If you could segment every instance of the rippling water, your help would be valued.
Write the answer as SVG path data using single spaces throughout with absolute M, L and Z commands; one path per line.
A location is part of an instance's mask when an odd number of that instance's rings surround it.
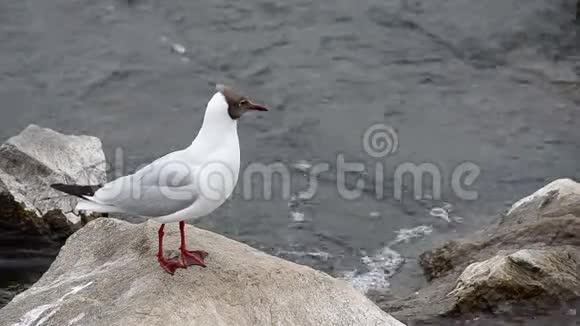
M 292 167 L 292 198 L 281 198 L 279 190 L 272 200 L 245 200 L 240 194 L 198 225 L 266 250 L 340 276 L 351 272 L 354 279 L 376 269 L 391 278 L 387 281 L 394 294 L 412 293 L 423 281 L 415 261 L 418 252 L 486 225 L 510 203 L 557 177 L 578 175 L 580 125 L 576 103 L 577 84 L 576 29 L 573 24 L 573 1 L 459 0 L 372 1 L 360 2 L 342 0 L 330 2 L 260 0 L 251 2 L 211 1 L 88 1 L 3 0 L 0 5 L 0 138 L 6 139 L 32 122 L 67 133 L 96 135 L 102 139 L 109 158 L 122 153 L 125 172 L 168 152 L 189 145 L 200 125 L 203 109 L 216 81 L 233 84 L 273 108 L 268 114 L 244 117 L 239 126 L 243 164 L 283 162 Z M 308 201 L 298 196 L 306 183 L 304 168 L 323 161 L 335 167 L 339 153 L 348 161 L 362 162 L 367 168 L 365 193 L 358 200 L 345 200 L 338 194 L 336 173 L 322 174 L 316 196 Z M 442 173 L 443 200 L 415 199 L 406 191 L 402 201 L 393 198 L 395 168 L 405 162 L 433 164 Z M 399 144 L 396 152 L 381 160 L 368 155 L 361 143 L 365 130 L 378 122 L 394 128 Z M 478 191 L 478 200 L 461 201 L 450 188 L 453 170 L 462 162 L 473 162 L 482 172 L 470 189 Z M 385 163 L 384 198 L 377 200 L 371 180 L 376 162 Z M 423 236 L 388 247 L 403 231 L 420 227 L 431 228 Z M 380 260 L 387 247 L 387 257 L 400 257 L 395 272 L 368 262 Z M 432 212 L 448 203 L 454 208 L 449 221 Z M 348 179 L 348 187 L 355 187 L 355 177 Z

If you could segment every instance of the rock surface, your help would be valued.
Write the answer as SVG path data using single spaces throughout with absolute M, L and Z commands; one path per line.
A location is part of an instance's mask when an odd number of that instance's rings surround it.
M 70 237 L 48 272 L 32 287 L 19 295 L 0 311 L 2 325 L 32 326 L 71 325 L 93 326 L 168 325 L 233 325 L 237 326 L 282 325 L 306 326 L 311 325 L 378 326 L 403 325 L 380 309 L 364 296 L 345 283 L 313 269 L 270 256 L 245 245 L 210 232 L 187 227 L 189 247 L 209 250 L 208 268 L 179 269 L 173 277 L 162 271 L 155 259 L 158 223 L 150 222 L 136 225 L 114 219 L 99 219 L 91 222 Z M 178 233 L 175 227 L 166 231 L 167 248 L 178 248 Z
M 541 298 L 545 300 L 552 299 L 555 303 L 580 296 L 580 279 L 577 272 L 578 264 L 576 259 L 569 252 L 563 252 L 540 250 L 521 250 L 511 254 L 501 253 L 485 261 L 476 263 L 468 266 L 458 279 L 456 287 L 449 295 L 454 297 L 455 303 L 454 311 L 467 312 L 485 310 L 500 302 Z
M 66 196 L 51 189 L 49 184 L 56 183 L 99 184 L 106 181 L 105 159 L 100 140 L 94 137 L 64 135 L 52 130 L 30 125 L 18 135 L 7 140 L 0 148 L 0 226 L 5 229 L 15 229 L 26 232 L 59 237 L 65 237 L 74 230 L 74 225 L 81 223 L 82 216 L 72 212 L 77 201 L 70 196 Z
M 548 313 L 559 306 L 580 298 L 580 184 L 570 179 L 560 179 L 549 184 L 527 197 L 515 203 L 507 213 L 499 217 L 497 223 L 462 240 L 449 242 L 420 256 L 419 261 L 430 283 L 410 297 L 402 299 L 377 299 L 380 306 L 389 311 L 400 320 L 431 320 L 435 318 L 456 318 L 473 314 L 490 313 L 515 314 L 528 308 L 526 315 Z

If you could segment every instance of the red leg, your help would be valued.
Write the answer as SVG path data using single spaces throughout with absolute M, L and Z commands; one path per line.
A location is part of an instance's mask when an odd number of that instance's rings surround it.
M 158 261 L 161 267 L 169 274 L 173 275 L 177 268 L 185 268 L 185 266 L 180 263 L 177 257 L 168 258 L 168 259 L 164 258 L 163 251 L 163 246 L 164 228 L 165 224 L 162 224 L 159 229 L 158 234 L 158 251 L 157 255 Z
M 181 221 L 179 224 L 181 239 L 181 244 L 180 248 L 182 261 L 181 264 L 185 266 L 198 265 L 204 267 L 206 267 L 204 260 L 208 255 L 207 251 L 198 250 L 190 251 L 186 250 L 185 239 L 185 221 Z

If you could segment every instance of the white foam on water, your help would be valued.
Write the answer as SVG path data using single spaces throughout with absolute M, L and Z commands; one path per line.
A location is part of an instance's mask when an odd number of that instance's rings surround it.
M 298 199 L 303 201 L 312 199 L 313 198 L 315 194 L 315 190 L 311 190 L 313 191 L 307 191 L 299 192 L 297 197 Z
M 289 212 L 293 222 L 296 223 L 301 223 L 305 221 L 305 217 L 304 213 L 296 211 Z
M 464 218 L 459 216 L 455 216 L 451 218 L 457 223 L 463 223 L 464 219 Z
M 305 160 L 300 160 L 298 161 L 292 165 L 292 167 L 298 170 L 303 172 L 307 172 L 312 168 L 312 164 L 309 162 Z
M 414 228 L 408 229 L 403 229 L 396 231 L 397 235 L 396 239 L 391 243 L 394 244 L 405 243 L 409 243 L 411 240 L 429 235 L 433 232 L 433 226 L 419 226 Z
M 448 211 L 443 208 L 439 207 L 437 207 L 431 209 L 429 214 L 432 216 L 441 218 L 442 219 L 449 223 L 451 223 L 451 219 L 450 219 Z
M 177 43 L 173 43 L 171 46 L 172 51 L 173 51 L 179 54 L 184 54 L 187 52 L 186 47 L 181 44 Z
M 381 291 L 386 291 L 390 286 L 389 280 L 400 268 L 404 264 L 405 260 L 399 253 L 389 247 L 401 243 L 408 243 L 413 239 L 419 238 L 430 234 L 434 231 L 432 226 L 419 226 L 411 229 L 403 229 L 396 231 L 397 235 L 396 239 L 391 242 L 388 246 L 383 248 L 372 256 L 365 256 L 361 258 L 362 263 L 366 266 L 368 272 L 360 273 L 358 270 L 345 272 L 341 278 L 351 283 L 355 288 L 364 293 L 368 293 L 370 290 Z
M 392 277 L 396 272 L 404 263 L 404 258 L 397 252 L 387 247 L 385 247 L 372 256 L 365 256 L 361 258 L 362 263 L 367 267 L 368 271 L 360 274 L 357 270 L 344 273 L 343 277 L 341 278 L 351 283 L 355 288 L 364 293 L 366 293 L 371 290 L 376 290 L 381 291 L 387 290 L 390 286 L 388 279 Z

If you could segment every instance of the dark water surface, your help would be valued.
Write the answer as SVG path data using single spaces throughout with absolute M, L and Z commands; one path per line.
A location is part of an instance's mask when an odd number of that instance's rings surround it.
M 282 162 L 290 166 L 302 160 L 335 164 L 338 154 L 368 166 L 366 194 L 358 200 L 343 200 L 336 188 L 336 174 L 329 172 L 321 176 L 317 196 L 307 201 L 298 196 L 306 181 L 299 169 L 292 169 L 292 198 L 282 198 L 277 190 L 272 200 L 246 200 L 239 194 L 211 216 L 196 224 L 292 260 L 319 268 L 338 276 L 356 269 L 373 271 L 377 264 L 391 278 L 390 287 L 395 296 L 411 293 L 424 281 L 414 259 L 421 251 L 489 224 L 509 204 L 557 177 L 577 177 L 580 173 L 578 86 L 577 26 L 573 23 L 575 0 L 487 0 L 345 1 L 261 0 L 253 2 L 152 0 L 119 1 L 59 0 L 4 0 L 0 2 L 0 140 L 12 136 L 31 123 L 74 134 L 89 134 L 101 138 L 110 161 L 117 155 L 127 172 L 166 153 L 189 145 L 200 125 L 204 107 L 217 81 L 235 85 L 271 107 L 270 113 L 245 117 L 239 124 L 243 164 Z M 442 172 L 443 201 L 405 197 L 403 201 L 392 199 L 394 169 L 405 162 L 434 164 Z M 392 126 L 398 134 L 398 151 L 384 159 L 370 157 L 360 144 L 366 129 L 377 122 Z M 473 162 L 482 172 L 470 189 L 479 192 L 478 200 L 463 201 L 451 191 L 451 174 L 461 162 Z M 371 175 L 376 162 L 385 163 L 385 198 L 375 199 Z M 449 223 L 428 213 L 432 207 L 445 207 L 457 221 Z M 413 229 L 418 238 L 397 241 L 397 230 Z M 362 263 L 360 258 L 368 255 L 373 260 L 382 257 L 389 263 Z M 22 266 L 22 274 L 36 275 L 36 269 Z M 373 287 L 373 275 L 357 280 Z M 172 51 L 173 44 L 183 44 L 187 52 Z M 397 252 L 380 252 L 388 245 Z

